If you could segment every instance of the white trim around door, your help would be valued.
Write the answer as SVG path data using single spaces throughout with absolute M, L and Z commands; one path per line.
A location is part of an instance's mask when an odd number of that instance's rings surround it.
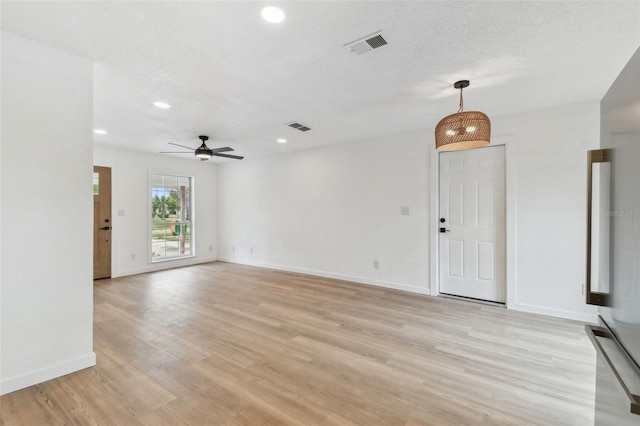
M 510 145 L 513 141 L 513 135 L 500 135 L 492 138 L 491 146 L 504 146 L 505 154 L 505 202 L 506 210 L 505 214 L 506 256 L 505 262 L 506 290 L 506 308 L 514 308 L 517 300 L 515 281 L 515 249 L 516 245 L 515 224 L 515 159 Z M 432 148 L 430 159 L 430 230 L 429 234 L 430 242 L 430 262 L 431 266 L 430 281 L 430 295 L 435 296 L 440 295 L 439 240 L 439 213 L 440 209 L 439 202 L 439 188 L 440 182 L 439 153 Z

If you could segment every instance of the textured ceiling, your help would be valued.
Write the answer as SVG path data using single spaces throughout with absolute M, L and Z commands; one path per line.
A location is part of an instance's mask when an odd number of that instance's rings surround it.
M 95 135 L 95 143 L 151 152 L 171 150 L 168 141 L 196 147 L 199 133 L 212 136 L 211 147 L 230 145 L 249 160 L 265 155 L 364 138 L 423 130 L 429 142 L 438 119 L 457 110 L 458 94 L 451 86 L 457 79 L 471 79 L 471 86 L 465 90 L 465 109 L 483 111 L 491 117 L 586 100 L 601 98 L 640 43 L 640 1 L 566 2 L 461 2 L 394 1 L 254 2 L 237 1 L 191 2 L 93 2 L 1 2 L 2 29 L 96 61 L 94 127 L 107 129 L 108 135 Z M 388 45 L 359 56 L 342 46 L 381 29 Z M 282 25 L 263 22 L 259 10 L 270 3 L 281 7 L 287 15 Z M 303 134 L 284 125 L 297 120 L 313 128 Z M 150 105 L 160 99 L 173 105 L 170 110 L 161 110 Z M 287 144 L 276 144 L 278 137 L 289 139 Z

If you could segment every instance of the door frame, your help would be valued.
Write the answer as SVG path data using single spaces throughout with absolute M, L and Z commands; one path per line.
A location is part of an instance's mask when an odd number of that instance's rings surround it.
M 517 303 L 517 295 L 515 283 L 516 270 L 515 263 L 516 252 L 515 215 L 515 179 L 516 161 L 513 148 L 515 137 L 512 133 L 492 137 L 491 146 L 504 146 L 505 160 L 505 236 L 506 298 L 505 306 L 509 309 L 514 308 Z M 438 230 L 440 225 L 438 221 L 440 208 L 439 202 L 440 196 L 439 191 L 440 183 L 439 152 L 432 148 L 430 158 L 430 212 L 429 229 L 430 251 L 430 294 L 437 297 L 440 293 L 439 242 L 439 234 Z

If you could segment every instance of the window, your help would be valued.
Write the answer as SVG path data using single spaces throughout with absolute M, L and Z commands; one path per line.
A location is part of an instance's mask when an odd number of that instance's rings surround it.
M 95 172 L 93 174 L 93 195 L 99 195 L 99 173 Z
M 189 177 L 151 173 L 150 177 L 151 199 L 151 258 L 152 262 L 193 256 L 193 224 L 192 220 L 193 178 Z

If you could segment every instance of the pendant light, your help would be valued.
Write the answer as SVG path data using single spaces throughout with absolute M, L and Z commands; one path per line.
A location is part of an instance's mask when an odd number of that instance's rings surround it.
M 458 112 L 445 117 L 438 123 L 435 129 L 435 137 L 436 149 L 439 151 L 452 151 L 476 148 L 488 145 L 490 142 L 490 130 L 491 126 L 489 118 L 484 113 L 477 111 L 463 112 L 463 97 L 462 90 L 470 85 L 469 80 L 462 80 L 454 83 L 454 88 L 460 89 L 460 99 Z

